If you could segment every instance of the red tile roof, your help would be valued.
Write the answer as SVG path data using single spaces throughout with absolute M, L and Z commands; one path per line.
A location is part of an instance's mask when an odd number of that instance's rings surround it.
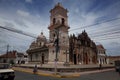
M 5 54 L 1 55 L 0 54 L 0 58 L 16 58 L 16 51 L 12 51 L 11 53 L 11 51 Z
M 99 44 L 101 45 L 97 45 L 97 48 L 100 49 L 104 49 L 103 45 Z
M 107 56 L 110 58 L 120 58 L 120 56 Z

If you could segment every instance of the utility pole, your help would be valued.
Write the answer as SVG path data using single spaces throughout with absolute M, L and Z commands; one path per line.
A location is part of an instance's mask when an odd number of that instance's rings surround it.
M 58 57 L 59 45 L 59 30 L 57 30 L 55 29 L 56 34 L 56 38 L 54 42 L 55 47 L 56 51 L 55 60 L 55 74 L 57 74 L 57 65 Z
M 8 62 L 8 55 L 9 47 L 10 47 L 8 43 L 7 47 L 6 56 L 6 62 Z

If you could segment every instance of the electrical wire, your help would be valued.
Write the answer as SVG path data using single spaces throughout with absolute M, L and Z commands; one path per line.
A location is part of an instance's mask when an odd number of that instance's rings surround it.
M 115 18 L 108 20 L 101 22 L 100 22 L 93 24 L 85 26 L 78 28 L 76 28 L 68 31 L 72 31 L 84 28 L 92 27 L 98 25 L 109 22 L 117 20 L 119 20 L 120 18 Z

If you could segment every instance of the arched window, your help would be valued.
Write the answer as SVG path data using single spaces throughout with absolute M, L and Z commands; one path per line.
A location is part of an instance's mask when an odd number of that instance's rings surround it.
M 53 24 L 55 24 L 56 23 L 56 19 L 54 17 L 53 19 Z
M 32 60 L 32 53 L 30 56 L 31 62 Z
M 38 58 L 38 54 L 35 54 L 35 58 L 37 59 Z
M 62 24 L 64 24 L 65 23 L 65 19 L 63 17 L 62 19 Z
M 56 36 L 54 32 L 53 34 L 53 38 Z

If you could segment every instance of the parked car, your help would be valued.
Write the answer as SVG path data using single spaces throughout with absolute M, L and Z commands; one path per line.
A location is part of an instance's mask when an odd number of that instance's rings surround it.
M 120 67 L 120 60 L 116 60 L 118 61 L 115 61 L 115 68 L 116 72 L 118 72 Z
M 15 75 L 14 70 L 11 69 L 9 64 L 7 63 L 0 63 L 0 80 L 14 80 Z

